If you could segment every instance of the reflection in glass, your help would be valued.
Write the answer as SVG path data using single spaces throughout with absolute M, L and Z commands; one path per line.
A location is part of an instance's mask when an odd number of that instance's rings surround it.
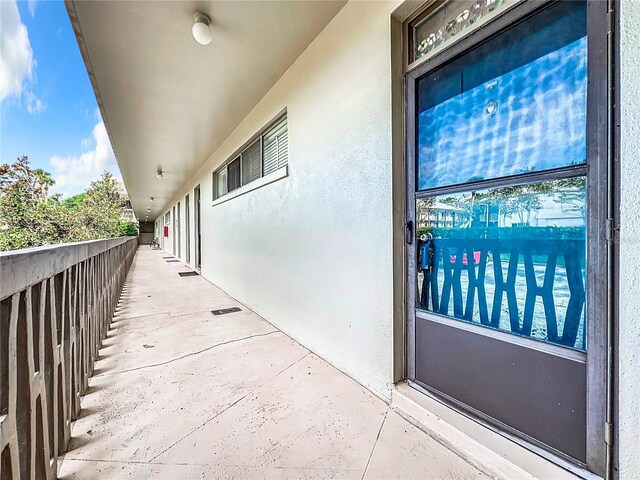
M 470 30 L 479 26 L 501 11 L 506 4 L 514 3 L 513 0 L 505 2 L 504 0 L 447 0 L 427 17 L 415 24 L 413 32 L 414 54 L 414 61 L 419 59 L 428 53 L 453 40 L 461 37 Z
M 417 139 L 416 151 L 417 189 L 420 190 L 586 163 L 586 108 L 587 74 L 586 2 L 559 2 L 475 48 L 465 55 L 422 77 L 417 84 Z M 437 43 L 437 33 L 432 40 Z
M 586 201 L 585 176 L 524 185 L 519 185 L 420 199 L 416 201 L 418 286 L 417 308 L 520 335 L 585 350 L 585 317 Z

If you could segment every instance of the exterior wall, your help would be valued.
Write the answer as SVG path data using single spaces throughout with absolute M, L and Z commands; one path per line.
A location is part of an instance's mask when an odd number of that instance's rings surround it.
M 195 212 L 193 188 L 200 183 L 202 199 L 202 275 L 378 394 L 387 398 L 392 380 L 392 227 L 390 15 L 399 2 L 349 2 L 168 206 L 181 202 L 182 260 L 186 260 L 185 195 L 190 194 L 190 267 L 195 265 Z M 640 69 L 637 47 L 640 42 L 640 2 L 621 2 L 621 200 L 618 385 L 619 389 L 619 465 L 621 478 L 633 478 L 640 470 L 636 439 L 640 437 L 640 381 L 637 365 L 640 361 L 640 324 L 637 320 L 640 276 L 636 261 L 640 256 L 640 193 L 635 185 L 640 177 L 640 105 L 635 98 Z M 289 121 L 289 177 L 212 207 L 212 172 L 285 107 Z M 165 251 L 172 252 L 172 228 L 169 224 L 170 238 L 164 240 Z
M 640 74 L 640 55 L 637 50 L 640 43 L 640 1 L 621 1 L 620 50 L 621 67 L 620 71 L 621 141 L 621 193 L 619 307 L 618 373 L 619 389 L 619 460 L 620 478 L 627 479 L 640 477 L 640 448 L 637 443 L 640 436 L 640 338 L 640 322 L 638 318 L 640 307 L 640 270 L 637 265 L 640 254 L 640 192 L 637 185 L 640 177 L 640 105 L 637 96 Z
M 171 208 L 188 193 L 193 204 L 193 188 L 200 183 L 202 200 L 202 275 L 379 395 L 389 397 L 392 380 L 392 292 L 391 61 L 390 57 L 391 13 L 400 2 L 349 2 L 334 18 L 170 204 Z M 245 142 L 286 107 L 289 133 L 289 177 L 212 207 L 212 172 Z M 172 238 L 164 242 L 165 251 L 172 252 Z M 192 233 L 194 206 L 190 206 Z M 196 253 L 192 246 L 191 267 Z

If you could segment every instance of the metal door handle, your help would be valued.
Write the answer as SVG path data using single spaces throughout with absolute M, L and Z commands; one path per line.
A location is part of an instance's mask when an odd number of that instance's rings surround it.
M 405 224 L 405 240 L 407 244 L 411 245 L 413 242 L 413 222 L 408 220 Z

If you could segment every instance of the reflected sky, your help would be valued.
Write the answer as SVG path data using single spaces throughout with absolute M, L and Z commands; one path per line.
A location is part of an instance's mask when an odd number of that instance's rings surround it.
M 534 170 L 539 171 L 574 164 L 582 164 L 586 159 L 587 40 L 583 37 L 528 63 L 428 109 L 418 114 L 418 186 L 419 190 L 483 179 L 502 177 Z

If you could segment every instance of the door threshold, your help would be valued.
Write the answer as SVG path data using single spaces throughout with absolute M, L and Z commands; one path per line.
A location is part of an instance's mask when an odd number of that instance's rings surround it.
M 520 479 L 549 478 L 556 480 L 581 478 L 591 480 L 597 480 L 602 478 L 561 458 L 550 459 L 542 454 L 550 454 L 524 446 L 508 433 L 500 432 L 448 405 L 420 386 L 412 382 L 395 384 L 392 390 L 391 407 L 405 419 L 450 449 L 491 478 L 516 478 Z

